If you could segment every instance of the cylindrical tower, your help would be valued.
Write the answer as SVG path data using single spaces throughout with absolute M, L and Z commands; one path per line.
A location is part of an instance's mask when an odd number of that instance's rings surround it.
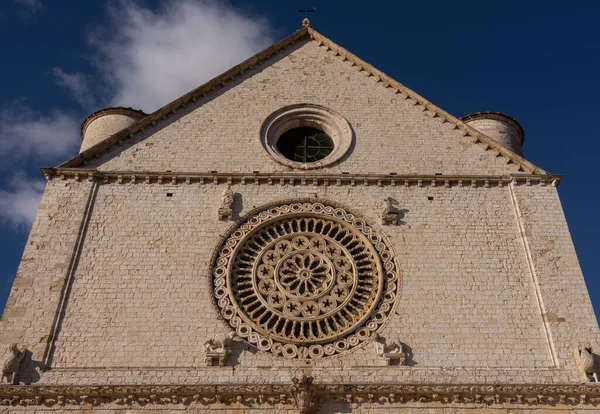
M 81 131 L 82 143 L 80 153 L 127 127 L 131 125 L 147 115 L 142 111 L 130 108 L 118 107 L 109 107 L 94 112 L 86 117 L 81 126 Z
M 522 146 L 524 142 L 524 131 L 521 125 L 514 119 L 504 114 L 497 112 L 478 112 L 461 118 L 464 123 L 470 126 L 498 142 L 503 146 L 517 154 L 523 157 L 523 153 Z

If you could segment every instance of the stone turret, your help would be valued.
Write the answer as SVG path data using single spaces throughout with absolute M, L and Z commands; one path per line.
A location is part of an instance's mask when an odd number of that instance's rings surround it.
M 497 112 L 478 112 L 461 118 L 464 123 L 470 126 L 493 139 L 508 149 L 521 156 L 523 156 L 522 146 L 524 142 L 524 131 L 520 124 L 514 119 L 504 114 Z
M 142 111 L 130 108 L 118 107 L 109 107 L 94 112 L 86 117 L 82 124 L 80 134 L 81 132 L 82 142 L 80 153 L 109 137 L 133 124 L 147 115 Z

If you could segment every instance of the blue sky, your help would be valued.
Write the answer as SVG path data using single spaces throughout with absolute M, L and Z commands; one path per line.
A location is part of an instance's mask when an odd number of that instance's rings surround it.
M 294 11 L 307 3 L 287 1 L 242 1 L 220 2 L 184 0 L 172 1 L 1 0 L 0 9 L 0 32 L 3 58 L 0 67 L 0 265 L 0 305 L 5 305 L 44 184 L 39 168 L 56 165 L 78 153 L 80 123 L 87 114 L 107 105 L 124 105 L 151 112 L 299 28 L 301 19 Z M 600 223 L 595 219 L 600 196 L 595 186 L 596 167 L 600 148 L 597 117 L 600 110 L 600 32 L 597 21 L 600 11 L 600 2 L 485 1 L 369 2 L 310 0 L 318 12 L 309 17 L 318 31 L 452 114 L 460 117 L 478 111 L 501 111 L 519 120 L 526 132 L 525 158 L 552 173 L 565 174 L 559 192 L 596 313 L 600 312 L 600 284 L 596 259 Z

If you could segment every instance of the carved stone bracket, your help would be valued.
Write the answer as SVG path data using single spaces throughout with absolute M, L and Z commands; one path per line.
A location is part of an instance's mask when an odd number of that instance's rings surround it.
M 205 357 L 205 362 L 207 366 L 225 366 L 228 357 L 230 353 L 229 349 L 222 352 L 206 352 Z

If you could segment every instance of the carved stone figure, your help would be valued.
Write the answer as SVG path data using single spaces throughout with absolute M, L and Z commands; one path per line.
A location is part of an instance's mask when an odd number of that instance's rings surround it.
M 396 207 L 392 203 L 392 199 L 388 197 L 383 200 L 379 205 L 380 215 L 382 225 L 397 225 L 401 211 Z
M 12 343 L 8 348 L 9 354 L 3 365 L 2 376 L 0 382 L 4 382 L 4 378 L 6 378 L 6 382 L 15 385 L 19 385 L 19 375 L 20 365 L 25 355 L 27 350 L 25 348 L 21 351 L 16 343 Z M 11 376 L 9 381 L 9 375 Z
M 376 334 L 376 341 L 374 342 L 377 355 L 381 357 L 386 361 L 387 365 L 405 365 L 406 361 L 406 353 L 403 352 L 403 348 L 402 344 L 394 341 L 390 341 L 388 345 L 380 336 Z
M 309 411 L 313 404 L 313 400 L 315 393 L 314 386 L 312 385 L 314 378 L 310 376 L 307 377 L 304 372 L 299 372 L 292 379 L 293 384 L 290 389 L 290 393 L 294 401 L 296 408 L 299 410 L 300 414 L 305 414 Z
M 222 195 L 221 205 L 218 210 L 218 216 L 219 220 L 223 221 L 227 221 L 232 219 L 233 211 L 233 206 L 234 196 L 233 192 L 229 186 L 227 186 Z
M 592 351 L 590 343 L 586 343 L 581 347 L 575 351 L 575 357 L 579 371 L 581 375 L 582 380 L 588 382 L 598 382 L 597 370 L 598 368 L 596 360 L 596 355 Z
M 237 337 L 234 332 L 228 332 L 227 334 L 216 336 L 207 340 L 204 344 L 205 352 L 205 361 L 208 366 L 224 366 L 228 356 L 231 352 L 229 348 L 232 342 L 237 339 Z

